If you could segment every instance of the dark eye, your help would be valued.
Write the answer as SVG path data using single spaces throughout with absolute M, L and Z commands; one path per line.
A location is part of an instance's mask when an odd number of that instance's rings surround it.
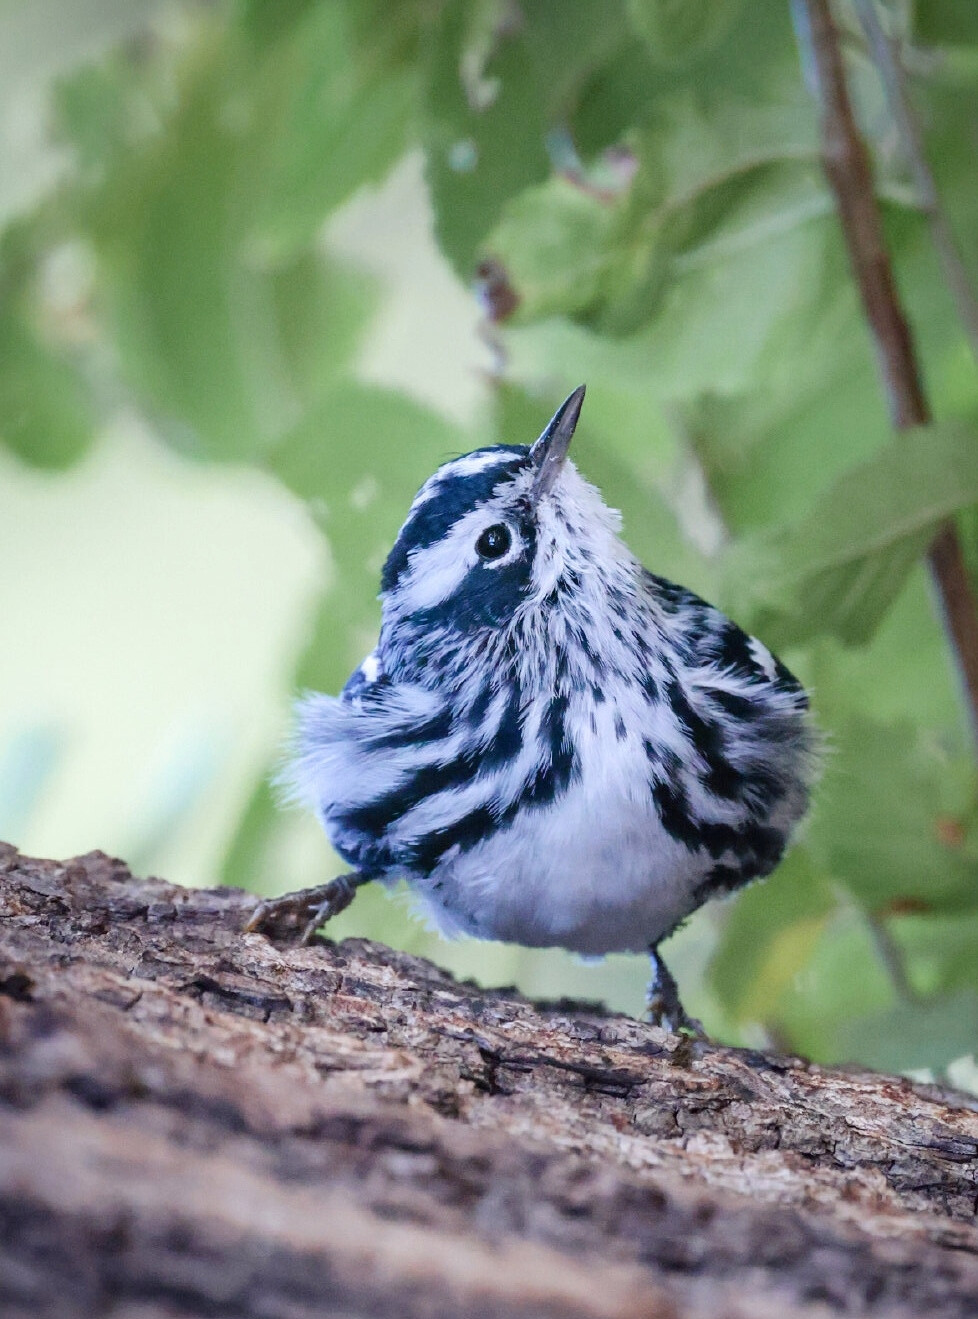
M 484 559 L 491 560 L 503 557 L 511 547 L 511 535 L 509 529 L 503 524 L 496 524 L 487 528 L 480 536 L 475 547 L 478 554 Z

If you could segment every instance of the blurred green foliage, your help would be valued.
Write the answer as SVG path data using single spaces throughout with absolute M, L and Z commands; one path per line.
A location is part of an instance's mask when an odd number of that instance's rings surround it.
M 376 571 L 415 489 L 446 454 L 492 440 L 528 441 L 568 389 L 586 379 L 590 392 L 576 447 L 586 472 L 624 512 L 630 544 L 648 565 L 718 600 L 775 646 L 812 688 L 828 747 L 824 786 L 812 822 L 777 875 L 723 908 L 702 1001 L 711 1027 L 733 1038 L 768 1038 L 827 1060 L 851 1055 L 889 1067 L 939 1067 L 978 1045 L 978 821 L 974 748 L 919 556 L 939 519 L 954 514 L 978 568 L 978 374 L 941 276 L 879 81 L 854 26 L 845 35 L 855 98 L 874 156 L 888 235 L 938 424 L 894 438 L 817 152 L 817 120 L 787 5 L 725 0 L 228 0 L 184 7 L 183 25 L 159 29 L 59 78 L 51 131 L 72 162 L 32 213 L 14 218 L 0 237 L 0 439 L 28 463 L 58 468 L 76 461 L 120 399 L 150 418 L 163 440 L 196 460 L 257 464 L 308 503 L 323 523 L 337 570 L 296 668 L 296 684 L 337 690 L 376 626 Z M 413 149 L 423 153 L 438 245 L 464 282 L 491 258 L 519 299 L 512 317 L 491 329 L 501 365 L 486 426 L 465 434 L 415 401 L 355 379 L 354 360 L 376 301 L 370 281 L 328 256 L 318 238 L 331 213 Z M 955 0 L 893 0 L 883 15 L 899 42 L 939 186 L 973 278 L 978 278 L 978 24 Z M 227 858 L 226 878 L 260 886 L 290 825 L 260 781 Z M 51 308 L 45 272 L 66 251 L 81 272 L 78 305 Z

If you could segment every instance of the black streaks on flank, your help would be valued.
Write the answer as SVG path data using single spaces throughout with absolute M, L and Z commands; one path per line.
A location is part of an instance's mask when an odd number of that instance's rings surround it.
M 566 718 L 569 701 L 568 695 L 559 693 L 552 698 L 540 724 L 540 738 L 542 746 L 550 751 L 550 763 L 547 773 L 552 780 L 552 800 L 556 793 L 565 791 L 575 770 L 576 757 L 566 731 Z
M 713 657 L 718 665 L 724 669 L 731 670 L 741 676 L 745 676 L 755 679 L 767 680 L 765 673 L 752 654 L 750 647 L 750 637 L 728 619 L 722 628 L 716 633 L 713 648 Z
M 744 870 L 739 866 L 716 864 L 707 875 L 694 889 L 694 897 L 698 904 L 712 897 L 730 894 L 742 886 L 753 877 L 749 872 L 745 874 Z
M 478 694 L 466 713 L 467 722 L 474 728 L 479 729 L 486 715 L 494 693 L 490 683 L 484 683 L 480 688 Z
M 451 824 L 424 837 L 412 850 L 405 863 L 429 874 L 447 852 L 456 845 L 466 852 L 493 833 L 509 827 L 522 811 L 547 807 L 565 792 L 579 774 L 579 765 L 566 734 L 566 716 L 569 698 L 559 694 L 552 699 L 540 725 L 541 749 L 550 749 L 550 764 L 541 764 L 516 797 L 502 809 L 481 805 Z
M 627 596 L 618 586 L 610 586 L 606 593 L 606 601 L 612 613 L 618 620 L 626 621 L 635 607 L 633 595 Z M 615 627 L 614 632 L 617 639 L 621 640 L 621 630 Z
M 707 762 L 715 762 L 724 758 L 724 738 L 722 729 L 719 723 L 706 718 L 697 711 L 690 702 L 680 682 L 674 678 L 670 678 L 666 685 L 665 692 L 668 703 L 683 729 L 691 741 L 696 752 Z
M 463 754 L 444 764 L 426 765 L 417 770 L 397 788 L 365 804 L 331 817 L 348 834 L 360 834 L 367 840 L 383 836 L 393 823 L 428 797 L 451 788 L 464 786 L 477 773 L 479 756 L 471 753 Z
M 738 800 L 743 798 L 747 784 L 747 779 L 744 773 L 733 766 L 729 760 L 724 757 L 720 757 L 709 762 L 707 772 L 701 776 L 701 782 L 713 795 L 726 800 Z
M 588 661 L 592 671 L 597 678 L 603 678 L 607 670 L 603 659 L 593 648 L 587 631 L 582 626 L 578 631 L 578 638 L 580 646 Z
M 668 781 L 678 779 L 682 769 L 682 761 L 679 755 L 669 747 L 661 747 L 648 738 L 643 738 L 643 748 L 650 765 L 652 782 L 663 778 Z
M 590 692 L 593 703 L 597 706 L 605 702 L 605 695 L 603 689 L 597 684 L 595 683 L 591 685 Z
M 446 762 L 422 765 L 409 775 L 395 788 L 371 801 L 350 810 L 332 815 L 331 822 L 347 841 L 359 838 L 364 852 L 369 853 L 378 846 L 394 823 L 429 797 L 449 790 L 463 787 L 483 773 L 515 759 L 522 749 L 522 727 L 519 692 L 514 688 L 494 730 L 483 746 L 472 744 L 471 749 L 459 752 Z M 371 742 L 371 748 L 384 748 L 412 744 L 422 745 L 445 738 L 451 730 L 451 714 L 413 729 L 411 739 L 389 735 Z M 396 857 L 387 864 L 410 864 L 410 858 Z M 429 737 L 421 738 L 420 732 L 422 728 L 429 731 Z M 484 709 L 488 708 L 489 698 L 483 701 Z M 482 701 L 485 688 L 476 700 Z
M 778 658 L 774 656 L 775 671 L 782 687 L 797 698 L 797 705 L 800 710 L 807 710 L 809 706 L 808 694 L 796 678 Z
M 754 763 L 746 780 L 744 796 L 749 798 L 752 807 L 755 812 L 769 813 L 783 797 L 788 786 L 781 774 L 769 767 Z
M 646 570 L 643 574 L 644 580 L 664 612 L 670 615 L 676 615 L 686 605 L 696 600 L 692 593 L 675 583 L 651 573 Z
M 765 876 L 773 871 L 781 859 L 787 844 L 787 836 L 782 832 L 771 827 L 756 826 L 748 831 L 748 841 L 756 861 L 756 868 L 752 873 L 757 877 Z
M 483 805 L 473 810 L 463 817 L 449 825 L 431 832 L 418 842 L 411 851 L 409 864 L 423 874 L 428 875 L 448 851 L 457 846 L 464 851 L 470 849 L 500 827 L 500 821 L 487 805 Z
M 448 737 L 452 722 L 452 710 L 446 707 L 422 723 L 412 725 L 370 738 L 368 744 L 371 750 L 382 749 L 397 749 L 410 746 L 419 746 Z
M 730 692 L 719 688 L 709 689 L 708 694 L 712 702 L 722 710 L 726 716 L 745 723 L 756 721 L 767 713 L 762 702 L 737 693 Z
M 338 827 L 337 822 L 330 820 L 329 834 L 331 845 L 344 862 L 365 876 L 379 876 L 394 863 L 382 840 L 364 840 L 359 834 L 348 835 Z
M 551 805 L 570 777 L 569 773 L 563 774 L 559 766 L 539 767 L 523 789 L 516 801 L 507 806 L 504 818 L 508 825 L 519 811 L 528 808 L 541 808 Z
M 666 687 L 666 695 L 670 706 L 700 757 L 705 767 L 697 776 L 712 795 L 728 800 L 738 800 L 744 797 L 750 778 L 749 772 L 735 766 L 726 755 L 726 745 L 723 728 L 719 722 L 707 718 L 694 708 L 677 680 L 671 678 Z
M 450 763 L 421 767 L 396 789 L 361 807 L 331 817 L 331 836 L 342 838 L 345 858 L 355 866 L 360 858 L 386 857 L 384 866 L 404 865 L 428 874 L 453 846 L 468 850 L 493 833 L 510 825 L 521 811 L 546 807 L 565 792 L 579 774 L 579 765 L 565 728 L 569 699 L 564 693 L 553 696 L 540 722 L 539 735 L 542 763 L 514 800 L 504 807 L 481 804 L 450 824 L 433 831 L 392 857 L 383 837 L 398 819 L 433 794 L 463 787 L 486 772 L 517 758 L 523 746 L 523 723 L 518 690 L 514 689 L 503 711 L 495 731 L 483 749 L 457 755 Z
M 716 864 L 694 890 L 694 897 L 698 903 L 713 897 L 731 893 L 753 880 L 763 878 L 774 870 L 783 855 L 787 842 L 786 836 L 777 830 L 752 824 L 742 831 L 740 845 L 736 852 L 739 860 L 733 864 L 726 862 Z
M 651 673 L 647 673 L 643 676 L 641 685 L 646 698 L 650 704 L 658 703 L 660 699 L 659 686 L 655 679 Z
M 764 688 L 776 688 L 796 697 L 798 711 L 807 709 L 809 704 L 807 694 L 797 679 L 777 656 L 771 655 L 775 676 L 773 680 L 751 651 L 752 639 L 730 620 L 724 620 L 724 625 L 715 635 L 711 656 L 719 666 L 757 684 L 762 694 Z
M 520 754 L 523 744 L 520 689 L 514 685 L 509 689 L 507 701 L 495 733 L 479 757 L 482 769 L 494 769 L 516 759 Z
M 691 851 L 699 847 L 702 842 L 699 826 L 692 816 L 686 794 L 679 784 L 660 781 L 653 784 L 652 793 L 658 813 L 664 827 L 671 836 L 683 844 Z
M 651 647 L 641 631 L 636 630 L 632 632 L 630 639 L 631 650 L 639 656 L 646 669 L 650 669 L 653 661 L 653 652 Z M 659 658 L 665 659 L 664 655 Z
M 616 713 L 614 724 L 616 737 L 618 741 L 624 741 L 627 737 L 627 729 L 620 713 Z
M 746 879 L 764 876 L 774 869 L 782 854 L 787 841 L 784 832 L 749 822 L 739 827 L 720 822 L 704 820 L 693 815 L 686 793 L 680 783 L 659 781 L 653 784 L 652 793 L 663 827 L 677 840 L 691 850 L 702 848 L 716 861 L 727 852 L 740 859 L 739 868 Z
M 386 675 L 382 675 L 376 679 L 372 680 L 368 679 L 361 665 L 350 675 L 341 692 L 341 697 L 346 701 L 350 701 L 368 694 L 374 695 L 381 689 L 390 687 L 390 680 Z
M 716 864 L 694 888 L 693 897 L 697 904 L 701 904 L 711 898 L 729 895 L 745 885 L 755 876 L 751 871 L 739 866 Z

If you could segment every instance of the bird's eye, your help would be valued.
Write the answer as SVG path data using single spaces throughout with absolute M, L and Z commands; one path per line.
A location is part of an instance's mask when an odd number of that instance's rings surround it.
M 483 559 L 490 560 L 499 559 L 507 553 L 511 545 L 511 534 L 508 528 L 503 524 L 494 524 L 483 531 L 476 543 L 476 551 Z

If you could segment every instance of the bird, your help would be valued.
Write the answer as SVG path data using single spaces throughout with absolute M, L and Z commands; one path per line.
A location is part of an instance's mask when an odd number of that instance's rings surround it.
M 620 538 L 621 520 L 567 456 L 586 394 L 583 384 L 570 394 L 532 445 L 496 444 L 446 461 L 420 488 L 382 569 L 380 639 L 337 696 L 310 692 L 299 701 L 293 754 L 286 776 L 292 796 L 311 804 L 349 873 L 309 889 L 260 902 L 246 927 L 274 938 L 308 940 L 367 883 L 406 881 L 442 934 L 563 949 L 594 959 L 616 951 L 648 954 L 652 967 L 645 1016 L 668 1030 L 699 1034 L 703 1028 L 687 1014 L 658 946 L 703 904 L 772 872 L 809 807 L 819 752 L 806 690 L 771 650 L 695 593 L 645 569 Z

